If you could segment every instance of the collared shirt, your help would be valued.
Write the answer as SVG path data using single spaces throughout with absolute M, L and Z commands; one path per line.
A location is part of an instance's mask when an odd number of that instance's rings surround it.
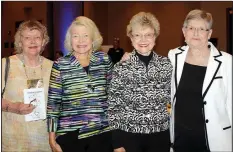
M 121 63 L 117 63 L 114 67 L 110 88 L 108 101 L 109 105 L 108 114 L 110 125 L 114 129 L 118 129 L 123 130 L 127 132 L 140 133 L 151 133 L 163 131 L 168 129 L 169 123 L 169 116 L 166 105 L 170 102 L 170 86 L 172 70 L 172 65 L 167 57 L 160 56 L 153 52 L 153 55 L 147 67 L 140 59 L 134 50 L 130 58 L 130 59 Z
M 47 115 L 48 129 L 49 132 L 56 132 L 57 135 L 61 135 L 74 130 L 79 129 L 79 138 L 84 138 L 104 132 L 110 130 L 110 127 L 108 125 L 108 120 L 106 116 L 107 106 L 107 92 L 108 88 L 111 78 L 111 72 L 113 65 L 109 59 L 108 55 L 102 52 L 96 52 L 91 55 L 90 62 L 88 72 L 82 67 L 76 57 L 71 54 L 66 55 L 66 56 L 59 59 L 58 61 L 54 62 L 51 74 L 48 97 Z

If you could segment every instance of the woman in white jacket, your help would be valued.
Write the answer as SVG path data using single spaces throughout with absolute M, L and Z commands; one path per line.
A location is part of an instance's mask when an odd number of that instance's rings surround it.
M 187 45 L 169 51 L 168 55 L 173 65 L 173 74 L 171 88 L 172 86 L 171 107 L 171 124 L 170 132 L 172 145 L 172 149 L 176 152 L 201 152 L 232 151 L 232 69 L 232 56 L 224 52 L 217 50 L 213 44 L 207 41 L 210 39 L 212 32 L 212 25 L 213 21 L 212 16 L 210 13 L 200 10 L 192 10 L 187 16 L 184 22 L 182 29 Z

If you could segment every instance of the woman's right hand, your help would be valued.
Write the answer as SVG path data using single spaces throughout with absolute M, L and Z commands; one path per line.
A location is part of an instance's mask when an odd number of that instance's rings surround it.
M 16 112 L 17 113 L 21 115 L 25 115 L 31 113 L 35 108 L 35 106 L 31 104 L 26 104 L 19 102 L 21 103 L 15 103 L 17 108 L 15 109 L 17 109 Z
M 55 141 L 54 141 L 50 143 L 50 146 L 53 152 L 62 152 L 62 150 L 59 144 Z
M 125 152 L 127 151 L 123 148 L 125 147 L 121 147 L 113 150 L 115 151 L 113 152 Z
M 21 102 L 15 102 L 15 103 L 8 101 L 10 100 L 2 99 L 2 110 L 6 112 L 9 112 L 18 114 L 25 115 L 31 113 L 35 108 L 35 106 L 31 104 L 25 104 Z

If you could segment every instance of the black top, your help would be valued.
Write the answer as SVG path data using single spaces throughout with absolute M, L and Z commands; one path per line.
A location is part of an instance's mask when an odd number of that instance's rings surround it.
M 181 77 L 177 91 L 176 97 L 175 112 L 175 135 L 174 150 L 178 152 L 209 152 L 206 143 L 207 141 L 205 136 L 205 132 L 204 109 L 204 105 L 202 95 L 202 91 L 203 83 L 206 71 L 206 67 L 188 64 L 189 63 L 185 63 L 183 68 L 183 72 Z
M 109 55 L 111 59 L 114 64 L 120 61 L 122 57 L 124 54 L 124 50 L 121 48 L 115 48 L 117 49 L 113 48 L 110 48 L 108 52 L 108 56 Z
M 136 54 L 142 62 L 144 62 L 146 66 L 147 67 L 153 55 L 153 52 L 150 53 L 149 56 L 144 56 L 140 54 L 136 51 Z
M 204 135 L 204 117 L 202 109 L 204 105 L 203 102 L 202 93 L 202 89 L 204 78 L 206 71 L 206 67 L 188 64 L 189 63 L 185 63 L 184 66 L 183 71 L 178 88 L 176 96 L 175 113 L 175 128 L 180 129 L 189 134 L 200 136 Z

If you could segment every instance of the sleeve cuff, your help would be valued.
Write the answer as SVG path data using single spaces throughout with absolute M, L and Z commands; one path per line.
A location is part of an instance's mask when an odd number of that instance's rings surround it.
M 58 119 L 56 118 L 51 118 L 47 119 L 47 122 L 48 132 L 56 132 L 57 130 Z

